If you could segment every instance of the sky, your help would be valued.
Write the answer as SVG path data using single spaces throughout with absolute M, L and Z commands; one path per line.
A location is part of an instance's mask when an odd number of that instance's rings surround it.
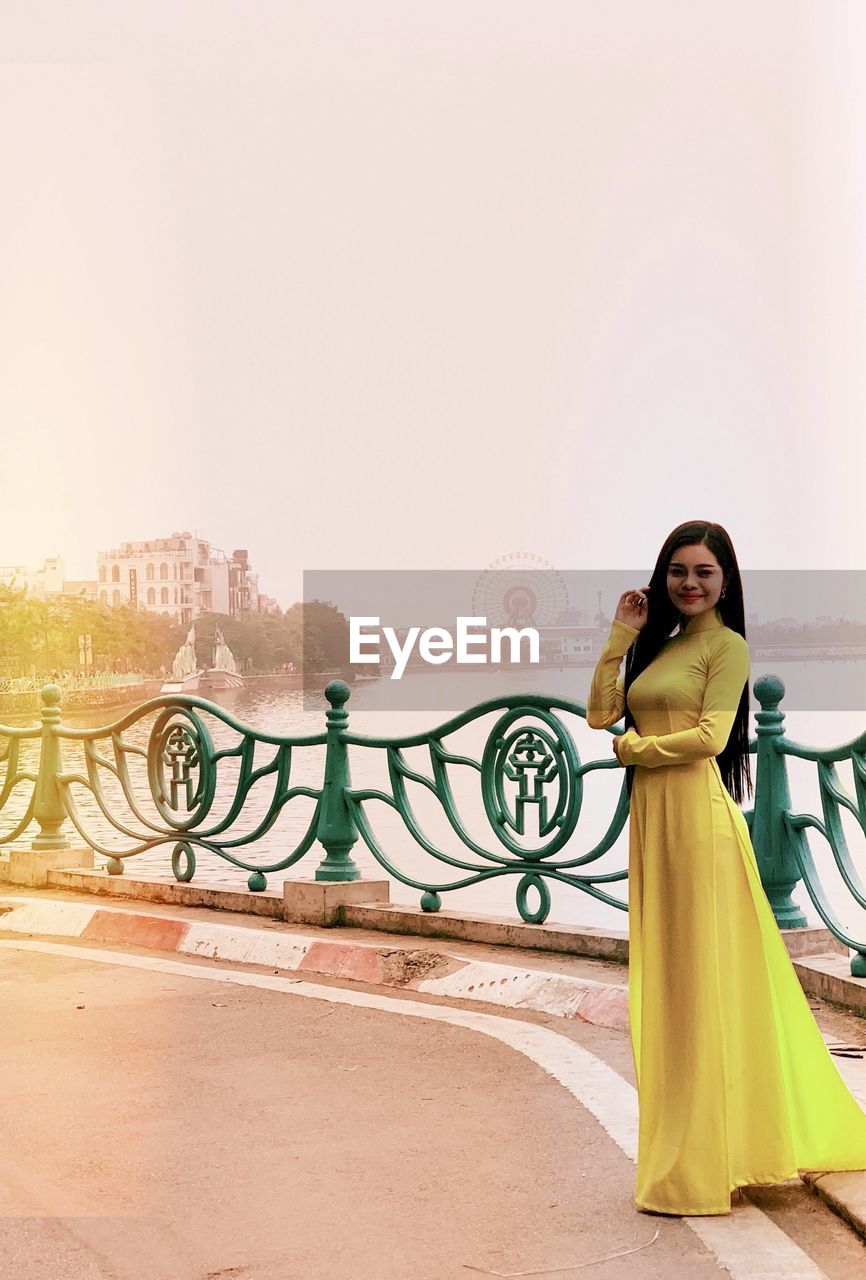
M 23 3 L 7 0 L 0 15 L 0 236 L 4 254 L 0 318 L 0 421 L 3 433 L 0 564 L 64 556 L 68 577 L 95 577 L 97 549 L 190 529 L 224 550 L 247 547 L 263 588 L 285 605 L 301 596 L 304 569 L 483 569 L 501 557 L 536 555 L 561 570 L 652 565 L 669 530 L 686 519 L 713 519 L 729 529 L 742 569 L 862 568 L 866 306 L 866 109 L 859 72 L 866 61 L 866 10 L 855 1 L 753 0 L 714 5 L 687 0 L 384 2 Z

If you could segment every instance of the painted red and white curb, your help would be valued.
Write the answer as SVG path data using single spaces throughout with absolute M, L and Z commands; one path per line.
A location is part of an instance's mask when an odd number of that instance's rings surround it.
M 159 972 L 198 981 L 212 981 L 284 993 L 288 995 L 460 1027 L 494 1038 L 535 1063 L 588 1110 L 620 1149 L 633 1163 L 637 1157 L 638 1103 L 636 1089 L 603 1060 L 573 1040 L 549 1028 L 484 1012 L 429 1004 L 356 990 L 341 989 L 247 971 L 194 966 L 177 960 L 93 950 L 45 941 L 0 939 L 0 957 L 6 949 L 24 949 L 92 963 Z M 828 1280 L 827 1274 L 775 1221 L 748 1200 L 733 1204 L 729 1215 L 682 1216 L 681 1222 L 699 1238 L 733 1280 Z M 866 1231 L 866 1222 L 858 1209 L 858 1184 L 841 1183 L 839 1191 L 831 1197 L 839 1213 L 848 1218 L 862 1236 Z M 823 1174 L 822 1180 L 861 1179 L 859 1174 Z
M 573 1018 L 624 1032 L 628 1030 L 627 986 L 512 964 L 478 961 L 451 951 L 347 942 L 276 929 L 191 921 L 185 918 L 60 900 L 0 896 L 0 932 L 70 938 L 86 942 L 114 943 L 327 976 L 518 1009 L 529 1009 L 564 1018 Z
M 192 921 L 182 917 L 46 898 L 0 897 L 0 932 L 74 939 L 81 941 L 129 945 L 287 971 L 297 971 L 515 1009 L 532 1010 L 563 1018 L 570 1018 L 628 1033 L 628 986 L 505 963 L 478 961 L 451 951 L 359 943 L 295 933 L 279 928 Z M 866 1109 L 866 1059 L 835 1057 L 836 1065 L 858 1102 Z M 828 1045 L 837 1042 L 835 1037 L 822 1033 Z

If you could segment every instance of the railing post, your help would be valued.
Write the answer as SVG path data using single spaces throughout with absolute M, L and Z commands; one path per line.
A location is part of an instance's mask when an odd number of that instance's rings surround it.
M 754 691 L 762 709 L 756 713 L 757 727 L 757 771 L 751 836 L 762 884 L 780 929 L 806 927 L 807 921 L 802 909 L 792 900 L 791 895 L 800 877 L 796 859 L 788 844 L 783 815 L 791 807 L 785 754 L 776 750 L 775 739 L 783 735 L 784 713 L 778 708 L 786 688 L 777 675 L 764 675 L 755 680 Z
M 48 684 L 41 691 L 42 708 L 41 712 L 42 726 L 41 749 L 37 779 L 34 796 L 34 816 L 41 829 L 30 845 L 33 850 L 44 850 L 69 847 L 69 840 L 61 829 L 67 817 L 56 778 L 62 769 L 61 745 L 53 730 L 62 718 L 60 703 L 63 691 L 55 684 Z
M 327 711 L 327 741 L 325 771 L 322 800 L 316 837 L 326 850 L 326 856 L 316 870 L 315 879 L 319 881 L 350 881 L 360 879 L 360 871 L 350 856 L 351 847 L 359 837 L 345 798 L 345 790 L 350 784 L 350 773 L 347 746 L 342 737 L 348 723 L 348 712 L 343 708 L 350 695 L 350 688 L 344 681 L 334 680 L 325 687 L 325 695 L 331 705 Z

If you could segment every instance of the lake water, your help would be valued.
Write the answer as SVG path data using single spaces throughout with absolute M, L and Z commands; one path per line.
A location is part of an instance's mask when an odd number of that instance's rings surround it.
M 479 700 L 477 674 L 409 674 L 405 680 L 434 682 L 441 704 L 436 711 L 396 711 L 389 707 L 393 694 L 388 680 L 357 683 L 348 704 L 352 732 L 380 736 L 410 735 L 433 728 Z M 304 709 L 302 693 L 254 685 L 217 695 L 221 706 L 252 728 L 276 734 L 307 735 L 324 731 L 326 702 L 322 695 L 320 713 Z M 418 880 L 441 884 L 467 875 L 434 860 L 412 839 L 393 807 L 373 799 L 364 808 L 385 853 L 394 864 Z M 613 814 L 624 776 L 618 766 L 585 776 L 582 811 L 575 833 L 557 860 L 584 854 L 601 839 Z M 786 715 L 786 734 L 814 746 L 839 745 L 866 729 L 866 711 L 793 711 Z M 239 856 L 263 867 L 286 856 L 304 834 L 316 802 L 299 796 L 286 805 L 273 829 Z M 628 913 L 600 902 L 578 889 L 551 883 L 551 921 L 627 930 Z M 501 856 L 505 851 L 491 830 L 480 798 L 480 773 L 465 765 L 451 765 L 448 770 L 459 812 L 473 840 Z M 514 895 L 519 876 L 505 876 L 442 896 L 444 908 L 517 918 Z M 421 784 L 408 782 L 409 798 L 420 824 L 434 846 L 475 865 L 486 864 L 464 849 L 433 794 Z M 826 889 L 842 920 L 858 936 L 866 939 L 866 915 L 851 898 L 819 833 L 812 831 L 809 841 Z M 374 787 L 390 793 L 384 750 L 350 747 L 352 787 Z M 797 760 L 788 760 L 793 808 L 821 816 L 816 766 Z M 609 733 L 590 730 L 579 715 L 561 715 L 574 740 L 581 760 L 612 759 Z M 453 753 L 479 760 L 499 712 L 485 716 L 451 735 L 446 744 Z M 585 702 L 592 668 L 544 671 L 542 688 L 548 693 Z M 73 788 L 87 829 L 119 852 L 131 843 L 112 831 L 83 787 Z M 268 810 L 274 787 L 273 777 L 257 782 L 230 837 L 252 830 Z M 291 785 L 319 786 L 324 762 L 324 746 L 295 749 Z M 243 886 L 247 874 L 215 856 L 197 851 L 197 879 Z M 170 844 L 129 859 L 128 869 L 171 879 Z M 235 759 L 220 762 L 217 796 L 209 821 L 226 811 L 234 795 L 238 769 Z M 866 841 L 853 815 L 845 812 L 842 821 L 855 864 L 866 876 Z M 290 870 L 267 875 L 270 889 L 289 876 L 310 877 L 325 852 L 317 844 Z M 487 697 L 527 692 L 525 676 L 491 672 Z M 627 826 L 617 842 L 592 868 L 607 873 L 627 867 Z M 359 837 L 351 854 L 364 876 L 381 878 L 385 874 Z M 101 726 L 125 713 L 101 710 L 93 713 L 69 712 L 67 724 Z M 431 777 L 430 752 L 417 746 L 405 752 L 407 763 L 421 774 Z M 391 879 L 391 901 L 418 904 L 420 891 Z M 207 724 L 219 748 L 236 744 L 236 734 L 210 717 Z M 84 770 L 80 747 L 64 743 L 64 763 L 68 773 Z M 107 770 L 100 770 L 113 812 L 123 812 L 119 789 Z M 4 811 L 3 830 L 26 801 L 22 784 Z M 793 663 L 773 666 L 793 693 L 799 676 Z M 821 922 L 803 887 L 794 894 L 811 924 Z M 144 747 L 152 720 L 127 730 L 127 739 Z M 842 785 L 854 795 L 851 763 L 838 765 Z M 268 763 L 274 748 L 258 745 L 256 767 Z M 624 902 L 627 897 L 627 880 L 605 887 Z M 428 689 L 419 691 L 419 705 L 432 700 Z M 109 740 L 100 741 L 100 752 L 111 756 Z M 148 814 L 145 785 L 138 788 Z M 852 663 L 837 665 L 853 676 Z M 762 671 L 752 665 L 751 684 Z

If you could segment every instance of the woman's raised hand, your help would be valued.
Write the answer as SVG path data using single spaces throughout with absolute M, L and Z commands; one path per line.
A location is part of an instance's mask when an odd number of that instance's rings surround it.
M 649 587 L 644 587 L 636 590 L 627 590 L 622 594 L 618 603 L 614 617 L 619 620 L 639 630 L 646 624 L 648 602 L 647 598 Z

